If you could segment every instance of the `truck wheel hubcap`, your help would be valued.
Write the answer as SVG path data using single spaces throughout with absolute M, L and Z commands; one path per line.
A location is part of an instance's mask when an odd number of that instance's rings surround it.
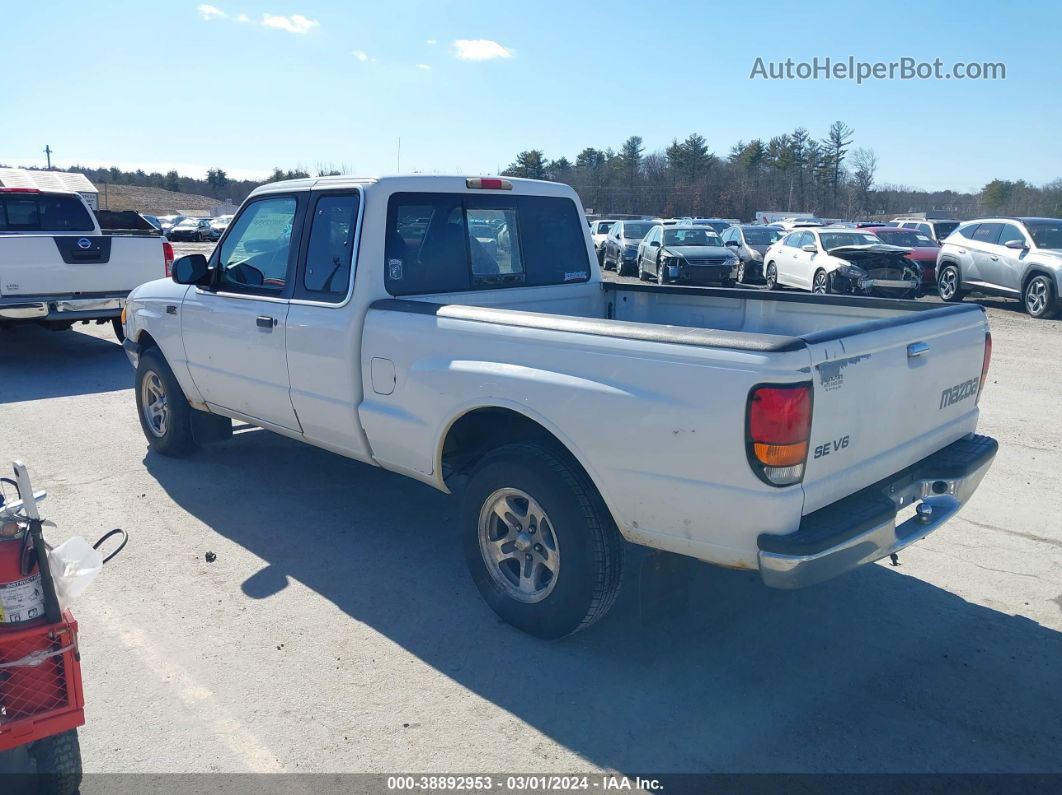
M 1047 302 L 1047 285 L 1042 279 L 1035 279 L 1030 285 L 1028 289 L 1027 304 L 1030 313 L 1037 314 L 1043 310 Z
M 167 429 L 168 407 L 165 389 L 158 375 L 153 371 L 147 371 L 141 386 L 142 412 L 147 426 L 153 435 L 160 438 L 164 436 Z
M 479 515 L 478 530 L 479 547 L 483 561 L 493 580 L 513 599 L 526 603 L 537 603 L 549 596 L 555 586 L 560 565 L 558 541 L 552 523 L 536 500 L 520 489 L 504 488 L 493 492 L 484 502 Z

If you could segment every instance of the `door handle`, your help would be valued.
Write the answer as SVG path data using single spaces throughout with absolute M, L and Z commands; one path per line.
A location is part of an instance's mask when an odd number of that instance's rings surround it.
M 276 326 L 278 321 L 274 318 L 269 316 L 258 316 L 256 319 L 256 325 L 261 328 L 271 329 Z
M 908 345 L 907 350 L 907 355 L 909 359 L 919 357 L 925 354 L 929 351 L 929 346 L 927 343 L 919 341 Z

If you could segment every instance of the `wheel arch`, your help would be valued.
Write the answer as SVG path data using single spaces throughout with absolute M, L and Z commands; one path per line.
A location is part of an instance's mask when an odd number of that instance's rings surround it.
M 1029 267 L 1022 280 L 1021 291 L 1023 296 L 1028 285 L 1033 278 L 1037 276 L 1044 276 L 1048 278 L 1057 293 L 1059 280 L 1057 275 L 1042 265 L 1034 264 Z

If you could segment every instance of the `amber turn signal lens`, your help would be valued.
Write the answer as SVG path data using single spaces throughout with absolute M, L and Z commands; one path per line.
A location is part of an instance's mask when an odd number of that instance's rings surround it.
M 808 449 L 807 442 L 799 442 L 794 444 L 780 445 L 775 445 L 758 442 L 754 442 L 754 452 L 758 461 L 766 467 L 786 467 L 801 464 L 805 461 Z

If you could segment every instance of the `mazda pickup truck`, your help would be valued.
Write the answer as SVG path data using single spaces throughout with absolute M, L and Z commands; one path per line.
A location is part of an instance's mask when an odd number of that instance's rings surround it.
M 895 553 L 941 526 L 970 498 L 995 457 L 997 442 L 974 432 L 992 346 L 985 314 L 979 306 L 933 304 L 874 298 L 602 282 L 577 194 L 562 184 L 517 179 L 407 176 L 372 179 L 333 177 L 272 183 L 251 193 L 210 256 L 190 255 L 174 262 L 172 278 L 150 282 L 131 292 L 124 320 L 139 420 L 152 451 L 176 457 L 230 436 L 236 419 L 462 495 L 460 527 L 454 529 L 476 586 L 503 619 L 539 637 L 562 637 L 597 621 L 614 603 L 631 543 L 738 569 L 756 570 L 766 585 L 785 589 L 810 585 Z
M 76 322 L 112 323 L 121 340 L 120 313 L 126 297 L 135 286 L 168 274 L 174 250 L 158 233 L 119 227 L 101 230 L 99 220 L 77 192 L 43 191 L 33 188 L 0 188 L 0 330 L 24 323 L 40 324 L 55 330 L 69 329 Z

